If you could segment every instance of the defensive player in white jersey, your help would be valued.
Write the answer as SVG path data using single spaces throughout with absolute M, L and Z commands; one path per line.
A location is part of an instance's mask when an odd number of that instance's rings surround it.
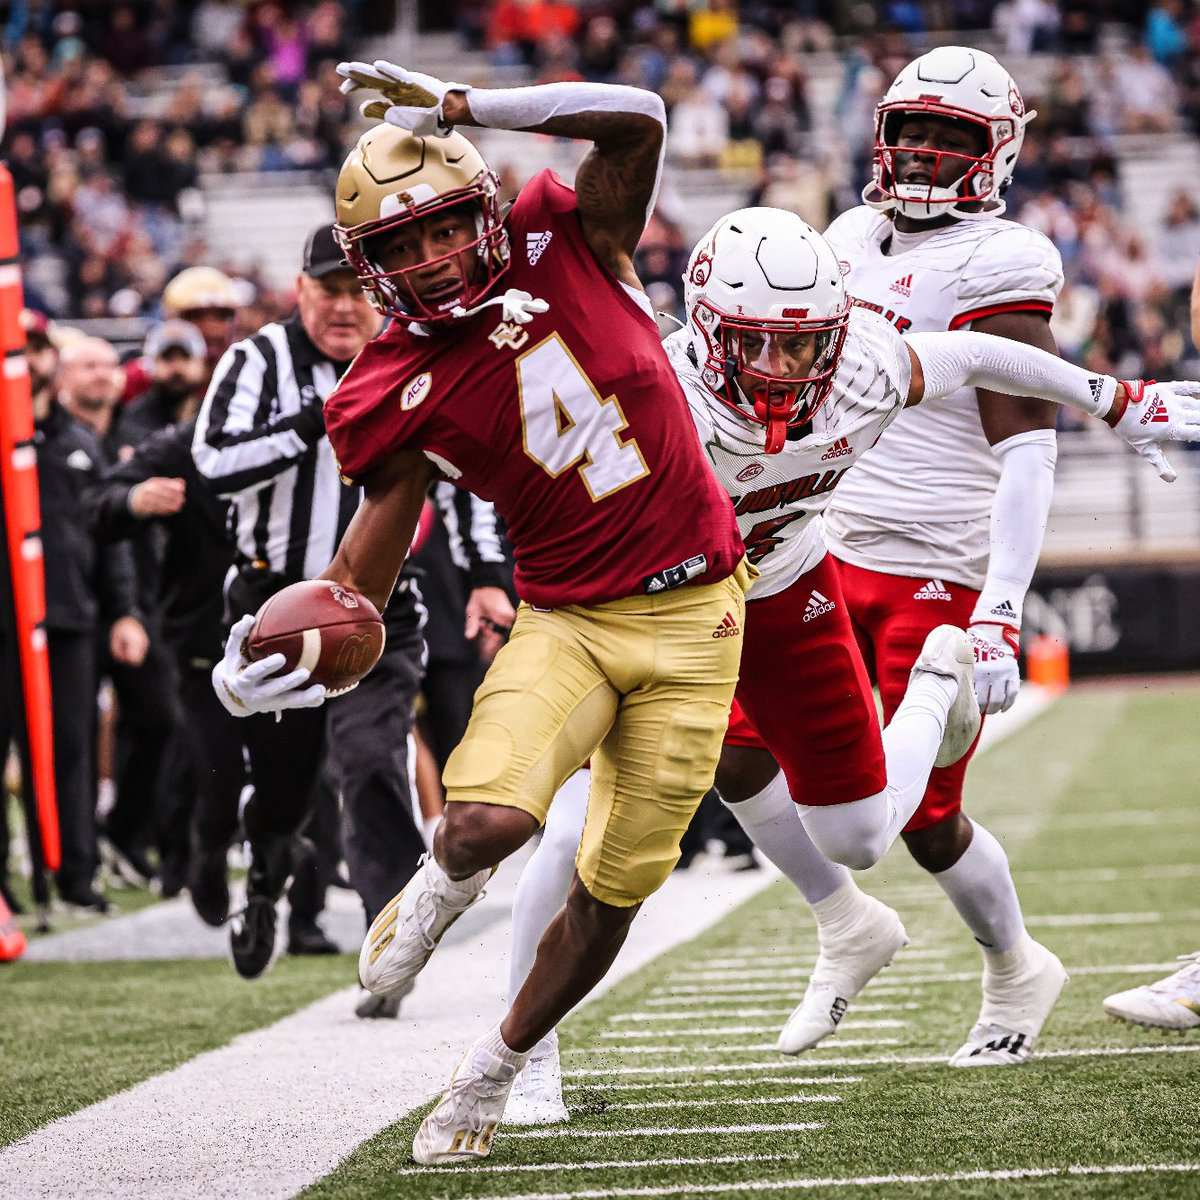
M 822 942 L 858 945 L 860 971 L 869 979 L 905 941 L 896 914 L 858 891 L 845 869 L 865 869 L 879 860 L 921 803 L 931 767 L 955 762 L 975 740 L 981 716 L 974 689 L 974 653 L 966 631 L 947 624 L 928 633 L 901 702 L 881 735 L 866 670 L 817 516 L 851 466 L 874 445 L 905 407 L 953 395 L 967 384 L 1027 392 L 1109 419 L 1157 465 L 1163 463 L 1156 441 L 1200 437 L 1200 384 L 1173 384 L 1151 389 L 1089 374 L 1041 351 L 977 332 L 900 336 L 888 319 L 849 303 L 838 262 L 828 244 L 795 214 L 762 208 L 741 210 L 719 221 L 694 250 L 684 282 L 688 324 L 664 343 L 713 469 L 731 496 L 748 555 L 760 571 L 749 592 L 737 702 L 769 750 L 757 749 L 769 786 L 730 807 L 760 848 L 815 902 Z M 548 837 L 531 860 L 514 906 L 514 986 L 520 982 L 545 921 L 562 904 L 584 815 L 565 796 L 552 805 Z M 508 1121 L 564 1119 L 549 1039 L 530 1056 L 538 1080 L 519 1082 L 509 1102 Z M 802 1004 L 781 1037 L 780 1048 L 791 1052 L 813 1045 L 834 1028 L 863 978 L 844 983 L 843 995 Z M 828 890 L 814 897 L 815 880 Z
M 892 427 L 838 492 L 826 515 L 826 528 L 860 644 L 880 690 L 886 720 L 899 704 L 909 670 L 929 629 L 948 621 L 966 628 L 977 655 L 976 688 L 983 713 L 999 713 L 1013 705 L 1020 683 L 1016 658 L 1024 597 L 1039 556 L 1052 494 L 1056 452 L 1054 407 L 1040 399 L 1000 395 L 996 389 L 968 386 L 919 408 Z M 847 289 L 855 302 L 883 315 L 903 333 L 975 329 L 1056 353 L 1048 319 L 1063 281 L 1059 254 L 1045 236 L 1002 218 L 1007 187 L 1030 119 L 1016 84 L 994 57 L 976 50 L 950 45 L 921 56 L 901 71 L 877 108 L 873 180 L 863 192 L 864 205 L 838 216 L 825 234 L 845 268 Z M 1066 980 L 1059 960 L 1027 935 L 1005 852 L 993 835 L 962 813 L 962 787 L 970 752 L 954 765 L 937 769 L 903 837 L 915 860 L 939 882 L 984 952 L 983 1001 L 977 1022 L 950 1062 L 956 1066 L 1010 1065 L 1025 1061 Z

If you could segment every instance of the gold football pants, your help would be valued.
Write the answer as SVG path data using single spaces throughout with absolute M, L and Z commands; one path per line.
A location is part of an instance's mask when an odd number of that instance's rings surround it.
M 449 802 L 475 802 L 517 807 L 543 824 L 554 795 L 563 782 L 591 757 L 592 779 L 587 818 L 576 865 L 583 883 L 596 899 L 615 906 L 631 906 L 644 900 L 665 881 L 679 857 L 679 841 L 703 795 L 712 785 L 738 673 L 747 590 L 755 572 L 744 560 L 732 576 L 719 582 L 589 606 L 572 606 L 546 611 L 521 604 L 509 643 L 500 651 L 476 694 L 467 733 L 447 764 L 444 777 Z

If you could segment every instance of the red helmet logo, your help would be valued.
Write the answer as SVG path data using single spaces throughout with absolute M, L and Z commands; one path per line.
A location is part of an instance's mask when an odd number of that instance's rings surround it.
M 700 252 L 697 257 L 691 271 L 690 279 L 693 284 L 699 287 L 703 287 L 711 276 L 712 266 L 712 257 L 706 252 Z
M 1025 106 L 1019 90 L 1014 82 L 1010 87 L 1008 98 L 1011 110 L 1016 117 L 1021 117 L 1025 111 Z

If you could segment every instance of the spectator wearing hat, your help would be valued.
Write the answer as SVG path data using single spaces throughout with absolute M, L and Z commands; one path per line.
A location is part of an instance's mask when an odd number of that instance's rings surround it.
M 206 347 L 206 361 L 209 375 L 234 338 L 235 318 L 240 304 L 237 290 L 232 280 L 220 270 L 206 266 L 188 267 L 170 280 L 163 294 L 163 307 L 166 317 L 183 319 L 196 327 L 203 337 Z
M 116 440 L 118 453 L 137 447 L 143 439 L 153 433 L 193 416 L 201 399 L 207 375 L 206 361 L 207 349 L 204 338 L 195 325 L 180 319 L 170 319 L 153 328 L 145 342 L 143 352 L 150 374 L 151 386 L 122 410 L 116 423 Z

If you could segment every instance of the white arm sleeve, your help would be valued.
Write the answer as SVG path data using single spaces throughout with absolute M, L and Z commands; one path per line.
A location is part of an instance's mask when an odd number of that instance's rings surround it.
M 923 400 L 945 397 L 965 387 L 979 387 L 1011 395 L 1039 397 L 1102 418 L 1111 408 L 1118 382 L 1111 376 L 1091 374 L 1045 351 L 998 336 L 972 331 L 921 333 L 904 336 L 921 364 L 924 376 Z
M 971 617 L 971 623 L 984 622 L 1007 624 L 1020 628 L 1023 602 L 1039 558 L 1052 499 L 1056 458 L 1056 438 L 1053 430 L 1032 430 L 1012 436 L 991 447 L 1001 461 L 1001 473 L 991 510 L 989 563 L 985 583 Z
M 472 115 L 480 126 L 500 129 L 523 130 L 538 126 L 555 117 L 590 112 L 607 112 L 640 114 L 656 120 L 664 131 L 654 185 L 645 215 L 646 220 L 653 211 L 659 188 L 666 142 L 666 112 L 664 102 L 657 94 L 636 87 L 582 82 L 563 82 L 528 87 L 505 89 L 470 89 L 467 98 Z

